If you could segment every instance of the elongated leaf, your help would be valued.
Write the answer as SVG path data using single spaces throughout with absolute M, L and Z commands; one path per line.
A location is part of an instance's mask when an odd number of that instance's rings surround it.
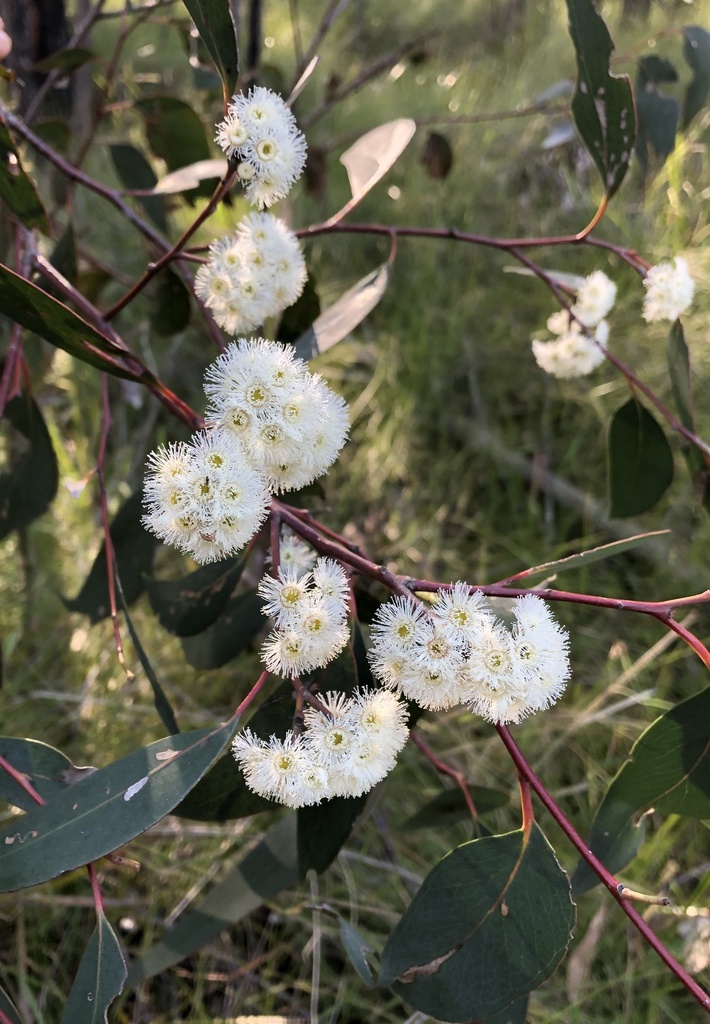
M 145 583 L 152 608 L 164 629 L 174 635 L 182 637 L 193 636 L 202 632 L 212 625 L 223 612 L 234 588 L 241 577 L 245 564 L 245 559 L 231 558 L 207 565 L 177 580 L 162 580 L 155 578 L 146 578 Z
M 127 975 L 127 967 L 117 938 L 104 914 L 100 912 L 97 917 L 97 925 L 84 953 L 67 999 L 60 1024 L 108 1024 L 107 1011 L 113 1001 L 122 991 Z
M 223 612 L 213 625 L 198 635 L 182 639 L 182 648 L 188 664 L 199 670 L 218 668 L 235 658 L 246 647 L 252 643 L 265 624 L 265 620 L 261 612 L 262 602 L 257 596 L 255 589 L 231 598 Z
M 157 181 L 155 173 L 149 163 L 140 151 L 128 144 L 114 144 L 109 147 L 110 155 L 115 169 L 125 189 L 145 190 L 154 188 Z M 167 232 L 167 222 L 163 198 L 157 196 L 141 196 L 137 199 L 143 207 L 147 215 L 162 232 Z
M 47 802 L 51 800 L 69 786 L 95 770 L 89 767 L 77 767 L 60 751 L 42 742 L 30 739 L 7 737 L 0 737 L 0 755 L 24 776 L 38 794 Z M 4 771 L 0 771 L 0 797 L 13 805 L 27 811 L 33 810 L 38 805 L 11 776 Z
M 616 411 L 612 419 L 609 434 L 610 516 L 628 516 L 642 513 L 649 510 L 663 495 L 673 480 L 673 457 L 664 432 L 650 412 L 635 399 L 631 398 Z
M 247 787 L 243 774 L 238 768 L 231 752 L 221 757 L 200 781 L 175 808 L 172 813 L 177 817 L 206 822 L 222 822 L 249 816 L 260 812 L 277 809 L 277 804 L 259 796 Z M 253 719 L 249 724 L 253 729 Z
M 326 351 L 351 333 L 379 303 L 388 285 L 391 271 L 390 263 L 386 263 L 363 278 L 315 320 L 310 329 L 303 334 L 295 344 L 295 354 L 306 361 Z
M 5 419 L 30 442 L 27 450 L 17 458 L 11 470 L 0 474 L 0 540 L 16 529 L 27 526 L 47 510 L 55 496 L 58 485 L 58 470 L 56 457 L 48 431 L 38 406 L 32 399 L 24 395 L 19 395 L 8 402 L 5 408 Z
M 465 820 L 470 819 L 470 812 L 460 788 L 456 787 L 440 791 L 426 800 L 417 812 L 402 824 L 401 830 L 415 830 L 423 828 L 439 828 Z M 509 795 L 501 790 L 472 786 L 468 787 L 478 814 L 483 814 L 509 804 Z M 426 799 L 426 794 L 421 795 Z
M 50 262 L 66 280 L 75 285 L 78 277 L 78 264 L 75 235 L 72 222 L 69 222 L 53 250 L 50 257 Z M 52 287 L 49 283 L 47 290 L 52 294 Z
M 71 355 L 112 375 L 138 381 L 149 380 L 148 375 L 135 373 L 122 367 L 107 363 L 99 354 L 103 352 L 121 359 L 126 353 L 107 337 L 99 332 L 61 302 L 53 298 L 45 291 L 18 275 L 0 263 L 0 308 L 5 316 L 42 337 L 47 341 Z
M 655 55 L 640 59 L 635 92 L 635 100 L 638 123 L 638 134 L 636 142 L 636 151 L 643 168 L 648 164 L 648 146 L 663 160 L 674 150 L 680 111 L 679 102 L 673 97 L 665 96 L 657 87 L 657 82 L 678 80 L 671 62 L 662 60 Z
M 649 539 L 669 535 L 671 531 L 667 530 L 652 531 L 607 544 L 533 567 L 525 571 L 523 578 L 528 579 L 533 576 L 556 574 L 596 562 L 611 557 L 615 557 L 620 554 L 635 548 Z
M 170 267 L 161 270 L 149 287 L 148 293 L 150 302 L 149 319 L 153 332 L 162 337 L 169 337 L 184 330 L 189 323 L 191 311 L 190 293 L 181 279 Z
M 160 718 L 167 730 L 172 735 L 178 734 L 180 730 L 174 711 L 152 667 L 149 659 L 141 643 L 129 614 L 120 578 L 120 574 L 116 571 L 115 578 L 117 592 L 131 639 L 144 671 L 153 691 L 154 704 Z
M 613 780 L 596 813 L 589 836 L 589 847 L 612 872 L 619 871 L 633 857 L 644 834 L 633 824 L 633 818 L 652 807 L 659 813 L 681 814 L 700 819 L 710 818 L 710 738 L 707 731 L 710 718 L 710 686 L 677 705 L 650 725 L 632 747 L 629 757 Z M 584 862 L 579 864 L 573 879 L 575 893 L 586 891 L 599 881 Z
M 303 333 L 307 331 L 320 314 L 321 310 L 320 302 L 316 287 L 316 281 L 310 270 L 302 293 L 294 304 L 287 308 L 283 314 L 275 336 L 284 344 L 296 343 Z
M 20 221 L 28 228 L 36 228 L 49 235 L 49 228 L 44 208 L 33 183 L 24 170 L 20 158 L 13 141 L 4 124 L 0 121 L 0 197 Z
M 443 1020 L 466 1021 L 495 1014 L 540 985 L 555 969 L 566 952 L 576 916 L 567 879 L 543 833 L 534 825 L 527 840 L 522 831 L 475 840 L 452 851 L 432 870 L 387 942 L 382 958 L 379 983 L 392 986 L 401 997 L 417 1009 Z
M 141 517 L 143 508 L 141 492 L 136 492 L 121 506 L 109 529 L 126 603 L 130 606 L 145 590 L 145 572 L 150 569 L 157 539 L 142 526 Z M 72 599 L 63 599 L 68 610 L 87 615 L 93 624 L 107 617 L 110 613 L 106 551 L 104 542 L 78 595 Z
M 302 878 L 310 869 L 321 873 L 329 867 L 350 835 L 356 819 L 364 808 L 368 794 L 358 797 L 337 797 L 312 806 L 300 808 L 297 812 L 298 823 L 297 836 L 299 874 Z
M 632 89 L 628 76 L 614 76 L 609 70 L 613 44 L 605 23 L 597 11 L 592 0 L 567 0 L 570 33 L 576 52 L 577 80 L 571 108 L 577 129 L 600 174 L 606 196 L 610 199 L 620 186 L 628 169 L 635 142 L 636 125 Z
M 228 170 L 228 163 L 226 159 L 209 159 L 199 161 L 181 168 L 166 175 L 157 182 L 153 190 L 157 194 L 176 194 L 197 187 L 204 180 L 222 178 Z
M 352 205 L 360 201 L 387 172 L 393 165 L 408 145 L 416 130 L 416 122 L 410 118 L 401 118 L 379 126 L 365 134 L 340 156 L 340 161 L 346 168 L 353 198 Z
M 679 319 L 673 323 L 669 334 L 667 355 L 669 374 L 678 416 L 685 427 L 692 431 L 695 429 L 693 413 L 693 407 L 689 352 L 685 341 L 683 327 Z
M 184 0 L 186 6 L 201 38 L 214 62 L 223 84 L 224 100 L 226 106 L 232 93 L 235 89 L 239 70 L 239 60 L 237 31 L 232 12 L 232 7 L 229 0 Z
M 682 127 L 686 127 L 706 103 L 710 89 L 710 33 L 704 28 L 700 26 L 690 26 L 683 29 L 684 41 L 683 53 L 685 59 L 693 72 L 693 77 L 686 90 L 683 105 Z
M 170 171 L 174 171 L 196 162 L 211 159 L 204 127 L 199 117 L 187 103 L 173 96 L 165 95 L 145 97 L 136 101 L 134 105 L 137 112 L 144 118 L 148 145 L 154 154 L 165 161 Z
M 31 68 L 32 72 L 47 73 L 56 69 L 68 74 L 92 60 L 96 59 L 96 55 L 91 51 L 82 47 L 71 47 L 59 51 L 35 63 Z
M 0 1008 L 8 1019 L 11 1024 L 24 1024 L 17 1009 L 12 1001 L 2 987 L 0 987 Z
M 231 869 L 201 902 L 187 910 L 165 934 L 160 942 L 145 953 L 131 965 L 127 984 L 133 988 L 143 980 L 167 969 L 211 941 L 227 928 L 237 923 L 267 900 L 297 881 L 298 871 L 296 856 L 296 813 L 288 813 L 267 831 L 261 841 L 241 862 Z
M 89 775 L 53 798 L 47 805 L 33 809 L 0 832 L 0 891 L 7 892 L 39 884 L 113 851 L 143 832 L 171 811 L 203 775 L 228 743 L 234 728 L 233 722 L 214 729 L 198 730 L 159 740 Z
M 337 916 L 340 935 L 343 946 L 350 960 L 361 979 L 369 987 L 375 987 L 375 977 L 366 956 L 375 952 L 372 947 L 348 921 L 339 915 Z

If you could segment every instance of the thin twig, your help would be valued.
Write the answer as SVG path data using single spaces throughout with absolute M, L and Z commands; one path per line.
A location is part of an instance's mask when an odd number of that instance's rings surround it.
M 460 789 L 471 817 L 475 823 L 479 818 L 464 774 L 440 759 L 419 736 L 413 727 L 409 733 L 409 737 L 415 745 L 425 756 L 439 773 L 452 779 Z

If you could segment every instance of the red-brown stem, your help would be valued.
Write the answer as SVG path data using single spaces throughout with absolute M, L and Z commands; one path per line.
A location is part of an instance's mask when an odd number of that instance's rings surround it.
M 95 910 L 97 918 L 104 915 L 104 910 L 102 894 L 98 877 L 94 863 L 88 863 L 87 870 L 91 884 Z
M 704 663 L 709 670 L 710 668 L 710 652 L 706 646 L 686 627 L 672 618 L 668 617 L 662 620 L 667 627 L 679 636 L 691 647 Z
M 499 724 L 496 728 L 513 761 L 519 776 L 525 779 L 570 842 L 594 872 L 624 911 L 646 941 L 655 951 L 666 965 L 706 1011 L 710 1011 L 710 998 L 673 956 L 637 911 L 620 893 L 618 880 L 612 875 L 592 852 L 571 824 L 532 769 L 512 737 L 508 728 Z
M 6 1015 L 2 1009 L 0 1009 L 0 1024 L 14 1024 L 14 1022 Z
M 302 682 L 299 677 L 295 676 L 292 681 L 294 690 L 297 696 L 301 698 L 301 701 L 307 703 L 328 718 L 332 718 L 332 713 L 325 704 L 318 699 Z
M 470 814 L 473 821 L 477 821 L 478 815 L 465 778 L 464 774 L 442 761 L 428 746 L 412 728 L 409 733 L 409 737 L 415 745 L 439 773 L 448 777 L 455 781 L 463 796 Z
M 0 766 L 7 774 L 11 776 L 30 798 L 40 805 L 44 805 L 45 801 L 37 792 L 23 773 L 19 771 L 0 754 Z
M 263 687 L 271 674 L 265 669 L 261 674 L 252 688 L 235 710 L 229 720 L 236 722 L 242 714 L 246 711 Z
M 137 295 L 162 268 L 179 256 L 181 250 L 201 225 L 214 211 L 229 190 L 236 176 L 236 169 L 229 168 L 226 174 L 216 187 L 212 196 L 203 209 L 194 220 L 185 230 L 179 239 L 156 261 L 150 264 L 139 280 L 103 315 L 108 322 Z
M 527 838 L 535 821 L 534 811 L 533 810 L 530 785 L 527 779 L 520 773 L 518 774 L 520 793 L 522 821 L 522 828 Z
M 119 626 L 116 596 L 115 565 L 115 555 L 110 530 L 104 470 L 108 437 L 112 423 L 112 418 L 108 390 L 108 379 L 106 374 L 102 374 L 101 382 L 102 400 L 102 425 L 96 467 L 96 474 L 99 487 L 101 514 L 104 538 L 110 614 L 113 626 L 114 638 L 118 661 L 127 676 L 131 675 L 126 663 Z
M 271 570 L 272 576 L 277 580 L 279 576 L 280 562 L 280 539 L 281 517 L 277 510 L 272 508 L 270 519 Z

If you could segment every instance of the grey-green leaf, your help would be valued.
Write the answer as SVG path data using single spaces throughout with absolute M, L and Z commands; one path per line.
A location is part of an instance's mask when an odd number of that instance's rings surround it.
M 458 847 L 434 867 L 387 942 L 382 958 L 379 983 L 391 986 L 412 1007 L 443 1021 L 466 1021 L 496 1014 L 540 985 L 554 971 L 566 953 L 575 919 L 575 909 L 570 897 L 569 883 L 544 835 L 535 824 L 527 837 L 522 831 L 482 838 Z
M 707 735 L 710 718 L 710 686 L 700 692 L 677 705 L 650 725 L 633 745 L 628 759 L 614 778 L 597 811 L 589 835 L 589 847 L 612 872 L 620 870 L 635 855 L 644 834 L 632 820 L 653 806 L 658 813 L 674 813 L 702 819 L 710 817 L 710 740 Z M 573 879 L 575 893 L 585 892 L 599 881 L 584 862 L 580 862 Z
M 235 728 L 231 722 L 215 728 L 188 732 L 152 743 L 89 775 L 53 798 L 51 802 L 14 819 L 0 834 L 0 891 L 7 892 L 39 884 L 114 851 L 145 831 L 172 810 L 197 782 L 222 752 Z
M 96 928 L 86 948 L 64 1008 L 60 1024 L 107 1024 L 107 1010 L 122 990 L 127 976 L 127 967 L 117 938 L 104 914 L 99 912 Z
M 614 76 L 609 71 L 613 44 L 606 26 L 592 0 L 567 0 L 570 33 L 576 50 L 577 80 L 571 108 L 577 129 L 600 174 L 605 194 L 609 199 L 618 190 L 628 169 L 635 143 L 636 127 L 632 88 L 628 75 Z
M 61 751 L 37 740 L 1 736 L 0 741 L 0 755 L 25 777 L 35 790 L 45 801 L 49 801 L 71 784 L 76 782 L 87 774 L 93 772 L 93 768 L 75 766 Z M 0 798 L 26 811 L 34 810 L 38 805 L 13 778 L 5 772 L 0 772 Z
M 296 814 L 291 812 L 283 817 L 265 833 L 262 839 L 242 861 L 230 869 L 220 882 L 195 906 L 189 908 L 165 934 L 162 940 L 133 963 L 129 972 L 128 983 L 132 987 L 177 963 L 217 937 L 225 929 L 237 923 L 267 900 L 298 880 L 298 868 L 296 858 Z
M 29 446 L 15 461 L 11 469 L 0 474 L 0 540 L 14 530 L 27 526 L 46 511 L 55 497 L 58 485 L 58 471 L 57 460 L 47 428 L 39 408 L 31 398 L 25 395 L 19 395 L 6 404 L 4 415 L 6 420 L 27 439 Z
M 152 608 L 164 629 L 174 635 L 181 637 L 193 636 L 203 632 L 213 624 L 223 612 L 232 593 L 242 574 L 245 563 L 244 559 L 231 558 L 204 566 L 194 572 L 175 580 L 162 580 L 155 578 L 146 578 L 145 583 Z
M 608 444 L 609 452 L 610 513 L 611 517 L 641 514 L 651 508 L 663 495 L 672 482 L 674 469 L 672 452 L 662 429 L 651 413 L 633 397 L 615 412 L 610 425 Z

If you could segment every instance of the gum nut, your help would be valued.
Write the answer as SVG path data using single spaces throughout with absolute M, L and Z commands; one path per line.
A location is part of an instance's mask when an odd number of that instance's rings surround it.
M 10 53 L 12 49 L 12 40 L 4 31 L 0 30 L 0 61 L 5 59 Z

